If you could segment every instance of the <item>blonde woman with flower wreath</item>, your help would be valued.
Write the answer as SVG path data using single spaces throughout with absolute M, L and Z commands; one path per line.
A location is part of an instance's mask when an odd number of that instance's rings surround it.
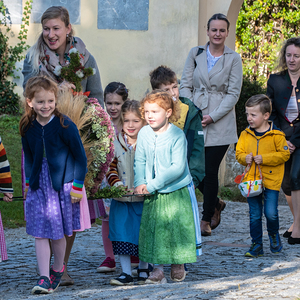
M 25 59 L 22 72 L 24 76 L 23 88 L 25 88 L 27 81 L 30 77 L 40 74 L 46 75 L 51 77 L 59 84 L 75 89 L 76 87 L 72 83 L 64 81 L 63 77 L 61 76 L 60 69 L 70 63 L 70 55 L 75 48 L 79 53 L 80 63 L 85 68 L 92 68 L 94 72 L 94 75 L 87 77 L 81 81 L 82 92 L 90 92 L 89 97 L 98 99 L 99 103 L 104 107 L 103 100 L 103 92 L 101 84 L 100 74 L 94 57 L 90 54 L 82 40 L 78 37 L 74 37 L 74 33 L 70 23 L 68 10 L 61 6 L 51 6 L 43 14 L 41 18 L 42 28 L 42 32 L 37 41 L 30 49 Z M 83 73 L 77 70 L 78 74 L 76 74 L 79 78 L 83 77 Z
M 42 32 L 37 41 L 30 49 L 25 59 L 22 72 L 24 76 L 23 88 L 25 88 L 28 79 L 39 74 L 48 76 L 55 80 L 59 85 L 78 91 L 78 86 L 74 80 L 68 82 L 63 78 L 72 78 L 68 76 L 63 77 L 62 70 L 70 65 L 72 53 L 77 53 L 80 61 L 79 71 L 74 75 L 79 77 L 82 90 L 89 97 L 97 99 L 102 107 L 104 107 L 103 98 L 103 92 L 101 84 L 100 74 L 94 57 L 90 54 L 82 40 L 78 37 L 74 37 L 74 33 L 70 21 L 68 10 L 61 6 L 51 6 L 43 14 L 41 18 Z M 81 202 L 81 231 L 90 227 L 90 220 L 86 195 Z M 65 258 L 66 268 L 68 261 L 69 257 L 75 238 L 75 231 L 72 237 L 67 237 L 67 246 Z M 73 280 L 67 273 L 67 267 L 59 285 L 70 285 L 75 284 Z M 92 70 L 92 74 L 86 75 L 84 73 L 86 69 Z

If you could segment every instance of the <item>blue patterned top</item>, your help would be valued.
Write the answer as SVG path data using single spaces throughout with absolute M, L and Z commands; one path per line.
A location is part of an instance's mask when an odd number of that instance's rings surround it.
M 210 52 L 209 49 L 209 45 L 207 45 L 206 53 L 207 55 L 207 62 L 208 74 L 217 62 L 222 56 L 222 55 L 218 57 L 214 57 Z

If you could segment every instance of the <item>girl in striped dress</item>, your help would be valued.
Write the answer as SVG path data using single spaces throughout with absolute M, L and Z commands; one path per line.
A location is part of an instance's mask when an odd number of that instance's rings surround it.
M 139 231 L 141 218 L 143 207 L 143 198 L 132 196 L 129 203 L 129 197 L 124 197 L 112 200 L 110 211 L 109 230 L 109 238 L 112 242 L 114 254 L 119 256 L 122 269 L 120 276 L 110 281 L 110 285 L 133 285 L 133 280 L 131 266 L 131 260 L 130 256 L 138 257 L 138 251 Z M 110 186 L 127 186 L 133 193 L 134 174 L 133 167 L 137 137 L 139 131 L 144 125 L 144 121 L 141 116 L 139 102 L 135 100 L 126 100 L 122 106 L 121 111 L 123 130 L 119 133 L 114 142 L 115 148 L 115 157 L 106 176 Z M 140 261 L 138 271 L 138 284 L 143 284 L 147 278 L 148 268 L 148 263 Z

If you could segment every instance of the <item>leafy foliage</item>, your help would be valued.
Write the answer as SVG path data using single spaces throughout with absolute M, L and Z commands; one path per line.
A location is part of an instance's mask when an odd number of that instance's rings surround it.
M 244 0 L 243 4 L 238 17 L 236 31 L 236 49 L 241 55 L 243 62 L 244 75 L 246 75 L 252 79 L 265 83 L 269 74 L 273 71 L 277 57 L 283 41 L 291 37 L 299 35 L 300 31 L 299 23 L 300 19 L 300 0 L 285 0 L 281 1 L 275 0 Z
M 75 92 L 81 92 L 82 90 L 81 81 L 86 78 L 90 76 L 95 74 L 96 70 L 90 67 L 86 68 L 84 66 L 81 62 L 80 59 L 80 55 L 77 49 L 73 47 L 70 51 L 70 63 L 64 67 L 58 66 L 55 69 L 55 74 L 62 77 L 64 79 L 69 82 L 74 84 L 75 86 Z
M 13 90 L 16 85 L 9 80 L 9 77 L 14 77 L 14 70 L 16 70 L 16 62 L 21 61 L 24 57 L 23 52 L 30 47 L 26 45 L 27 33 L 28 29 L 26 29 L 26 26 L 29 26 L 29 20 L 31 12 L 32 6 L 31 7 L 32 0 L 28 0 L 23 10 L 23 15 L 21 28 L 18 36 L 19 42 L 14 46 L 9 46 L 9 35 L 11 32 L 11 22 L 9 12 L 5 5 L 3 1 L 0 1 L 0 73 L 0 113 L 15 114 L 19 112 L 19 97 Z
M 266 88 L 264 88 L 262 83 L 254 80 L 251 80 L 249 77 L 245 76 L 243 80 L 243 84 L 239 100 L 235 106 L 238 136 L 239 136 L 242 131 L 248 126 L 248 124 L 245 113 L 245 104 L 248 99 L 252 96 L 258 94 L 265 94 L 266 92 Z
M 127 188 L 123 186 L 119 186 L 117 187 L 113 186 L 111 187 L 105 187 L 97 191 L 94 196 L 94 199 L 99 199 L 116 198 L 120 198 L 127 193 Z

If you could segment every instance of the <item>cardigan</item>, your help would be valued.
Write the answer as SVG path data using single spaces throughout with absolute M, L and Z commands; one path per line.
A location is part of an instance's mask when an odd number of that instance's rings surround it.
M 241 89 L 243 76 L 241 56 L 226 46 L 223 54 L 208 74 L 206 49 L 208 44 L 204 46 L 198 46 L 191 49 L 186 60 L 180 84 L 180 96 L 188 98 L 201 110 L 203 115 L 208 115 L 212 118 L 213 122 L 203 128 L 205 147 L 210 146 L 218 146 L 236 143 L 238 139 L 237 132 L 235 110 L 235 105 L 238 101 Z M 202 54 L 197 55 L 199 49 L 203 50 Z
M 286 139 L 290 141 L 295 147 L 300 147 L 300 122 L 299 115 L 294 121 L 290 122 L 285 116 L 285 112 L 291 96 L 293 88 L 288 72 L 284 71 L 285 72 L 275 74 L 271 74 L 267 83 L 267 94 L 272 102 L 272 113 L 269 119 L 286 134 Z M 300 111 L 300 78 L 299 78 L 295 89 L 298 108 Z
M 59 191 L 64 184 L 74 180 L 82 182 L 84 181 L 87 170 L 87 160 L 84 148 L 76 125 L 66 116 L 64 116 L 64 123 L 65 128 L 61 126 L 59 117 L 55 116 L 49 123 L 43 126 L 36 120 L 34 120 L 22 138 L 22 142 L 25 158 L 25 172 L 26 180 L 29 180 L 29 185 L 33 190 L 37 190 L 39 187 L 39 175 L 41 171 L 42 164 L 44 153 L 45 152 L 48 164 L 52 185 L 55 191 Z
M 4 147 L 2 143 L 1 136 L 0 139 L 0 192 L 3 193 L 13 193 L 12 182 L 11 174 L 10 169 L 10 165 L 7 159 L 6 152 Z
M 261 165 L 260 164 L 263 178 L 263 184 L 266 188 L 279 191 L 281 186 L 282 181 L 284 174 L 284 163 L 289 159 L 290 155 L 289 149 L 286 142 L 285 134 L 270 122 L 270 130 L 266 132 L 263 136 L 256 136 L 254 132 L 250 128 L 246 128 L 241 134 L 236 147 L 236 157 L 239 163 L 245 166 L 247 165 L 246 160 L 246 156 L 252 152 L 254 156 L 261 155 L 263 161 Z M 253 161 L 250 169 L 243 181 L 254 180 L 259 178 L 259 172 L 256 165 Z M 257 176 L 254 178 L 254 173 Z
M 160 134 L 156 134 L 148 124 L 140 130 L 138 136 L 134 164 L 134 186 L 136 187 L 142 184 L 146 184 L 148 192 L 152 193 L 156 191 L 160 193 L 169 193 L 184 187 L 188 185 L 192 180 L 189 170 L 187 160 L 187 142 L 183 131 L 174 125 L 172 125 L 164 132 Z
M 114 147 L 115 157 L 110 166 L 106 176 L 109 185 L 117 187 L 120 186 L 127 186 L 130 190 L 134 185 L 134 174 L 133 170 L 135 151 L 135 144 L 132 150 L 129 150 L 128 146 L 127 146 L 123 136 L 123 132 L 120 132 L 114 141 Z M 132 196 L 131 202 L 138 202 L 143 201 L 143 197 Z M 121 201 L 127 202 L 129 200 L 128 197 L 121 197 L 116 200 Z

